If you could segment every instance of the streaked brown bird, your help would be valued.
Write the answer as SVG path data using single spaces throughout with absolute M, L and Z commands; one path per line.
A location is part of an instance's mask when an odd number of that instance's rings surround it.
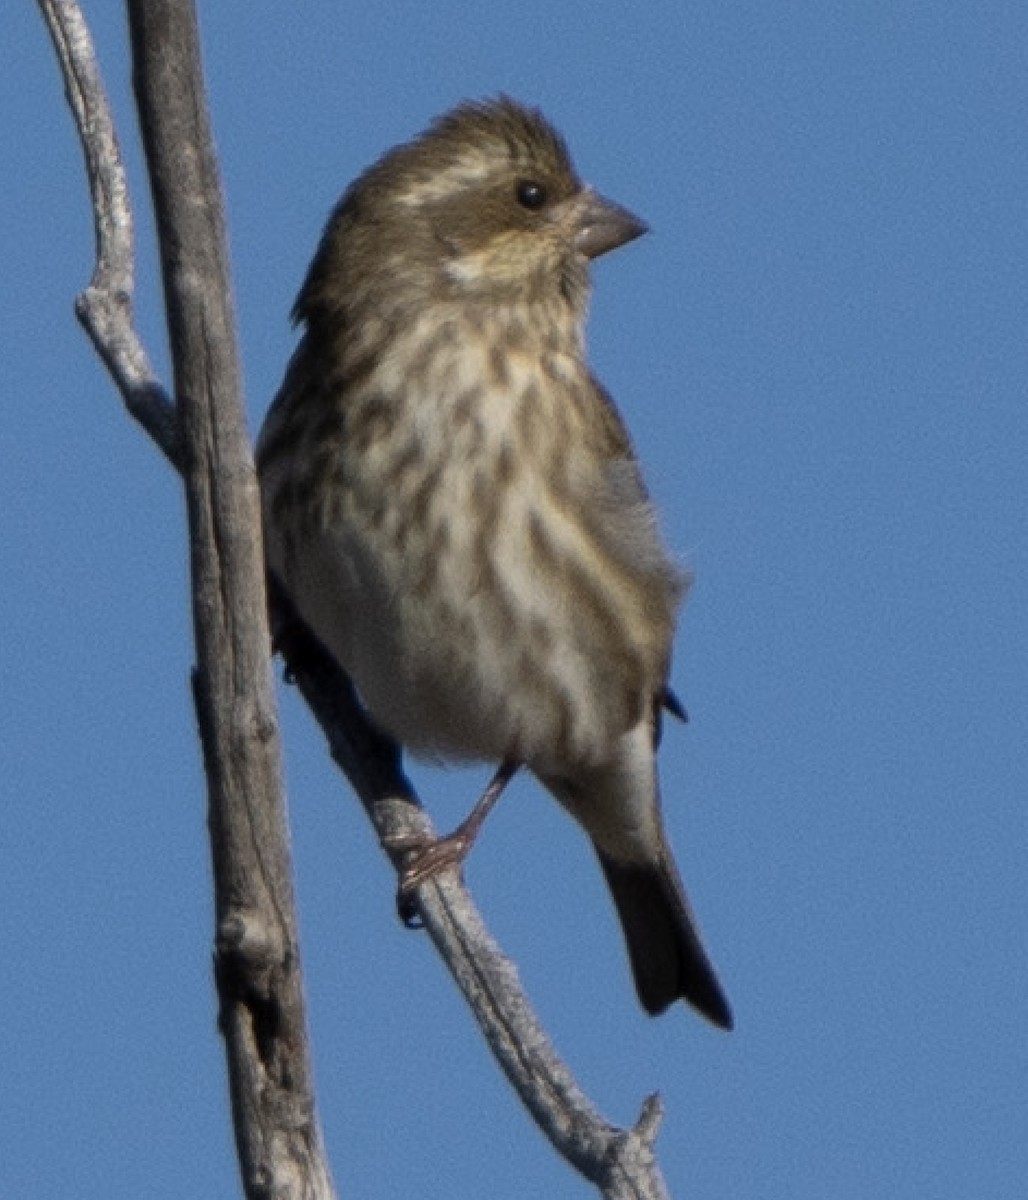
M 304 333 L 260 436 L 258 452 L 269 567 L 300 615 L 354 681 L 375 723 L 418 755 L 501 764 L 481 803 L 458 833 L 416 854 L 404 880 L 408 888 L 466 851 L 485 812 L 519 765 L 531 770 L 585 829 L 596 850 L 621 920 L 640 1001 L 657 1014 L 681 996 L 717 1025 L 731 1027 L 730 1008 L 702 946 L 663 828 L 656 765 L 661 709 L 680 711 L 668 686 L 671 643 L 685 580 L 664 549 L 628 434 L 607 392 L 589 371 L 584 344 L 590 260 L 643 234 L 642 221 L 581 183 L 563 140 L 538 112 L 502 98 L 460 105 L 411 142 L 391 150 L 350 186 L 329 222 L 293 312 Z

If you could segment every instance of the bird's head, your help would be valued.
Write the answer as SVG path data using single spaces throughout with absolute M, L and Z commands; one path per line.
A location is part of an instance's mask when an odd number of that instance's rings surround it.
M 626 209 L 599 195 L 580 181 L 563 140 L 539 112 L 503 97 L 493 101 L 464 103 L 437 120 L 419 137 L 388 152 L 350 187 L 331 220 L 296 311 L 305 320 L 333 299 L 381 296 L 381 289 L 421 299 L 469 301 L 486 305 L 563 301 L 578 315 L 588 302 L 588 261 L 641 235 L 647 226 Z

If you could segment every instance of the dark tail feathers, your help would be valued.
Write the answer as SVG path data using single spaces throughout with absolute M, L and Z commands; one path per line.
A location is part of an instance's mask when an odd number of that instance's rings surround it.
M 665 859 L 653 864 L 624 864 L 598 854 L 621 921 L 640 1002 L 651 1015 L 659 1014 L 678 998 L 683 998 L 717 1026 L 731 1030 L 733 1023 L 730 1007 L 702 945 L 683 889 L 674 866 Z

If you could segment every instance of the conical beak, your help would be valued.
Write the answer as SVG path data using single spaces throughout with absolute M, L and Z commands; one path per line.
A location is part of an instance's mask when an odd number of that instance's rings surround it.
M 591 260 L 625 244 L 647 232 L 649 227 L 626 208 L 588 189 L 581 198 L 579 214 L 579 226 L 574 239 L 576 249 Z

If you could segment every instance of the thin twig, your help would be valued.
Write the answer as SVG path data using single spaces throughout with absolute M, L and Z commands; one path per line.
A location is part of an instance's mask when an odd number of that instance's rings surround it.
M 38 0 L 59 59 L 68 103 L 72 109 L 86 161 L 86 171 L 91 191 L 96 244 L 96 260 L 91 282 L 76 299 L 75 312 L 120 391 L 127 408 L 176 467 L 181 467 L 178 424 L 174 407 L 157 378 L 134 325 L 134 228 L 127 181 L 112 117 L 87 24 L 75 0 Z
M 653 1152 L 663 1109 L 656 1095 L 647 1099 L 635 1128 L 626 1131 L 607 1122 L 580 1088 L 543 1028 L 523 990 L 516 969 L 491 936 L 457 870 L 444 871 L 419 886 L 414 896 L 426 929 L 466 999 L 496 1059 L 528 1110 L 558 1152 L 594 1184 L 606 1200 L 666 1200 L 667 1192 Z M 276 628 L 276 642 L 301 693 L 327 737 L 333 758 L 347 775 L 379 835 L 386 842 L 435 836 L 433 827 L 401 769 L 397 747 L 370 724 L 346 675 L 292 610 L 286 597 L 272 580 L 271 592 Z M 401 869 L 406 855 L 402 851 L 391 854 L 395 865 Z

